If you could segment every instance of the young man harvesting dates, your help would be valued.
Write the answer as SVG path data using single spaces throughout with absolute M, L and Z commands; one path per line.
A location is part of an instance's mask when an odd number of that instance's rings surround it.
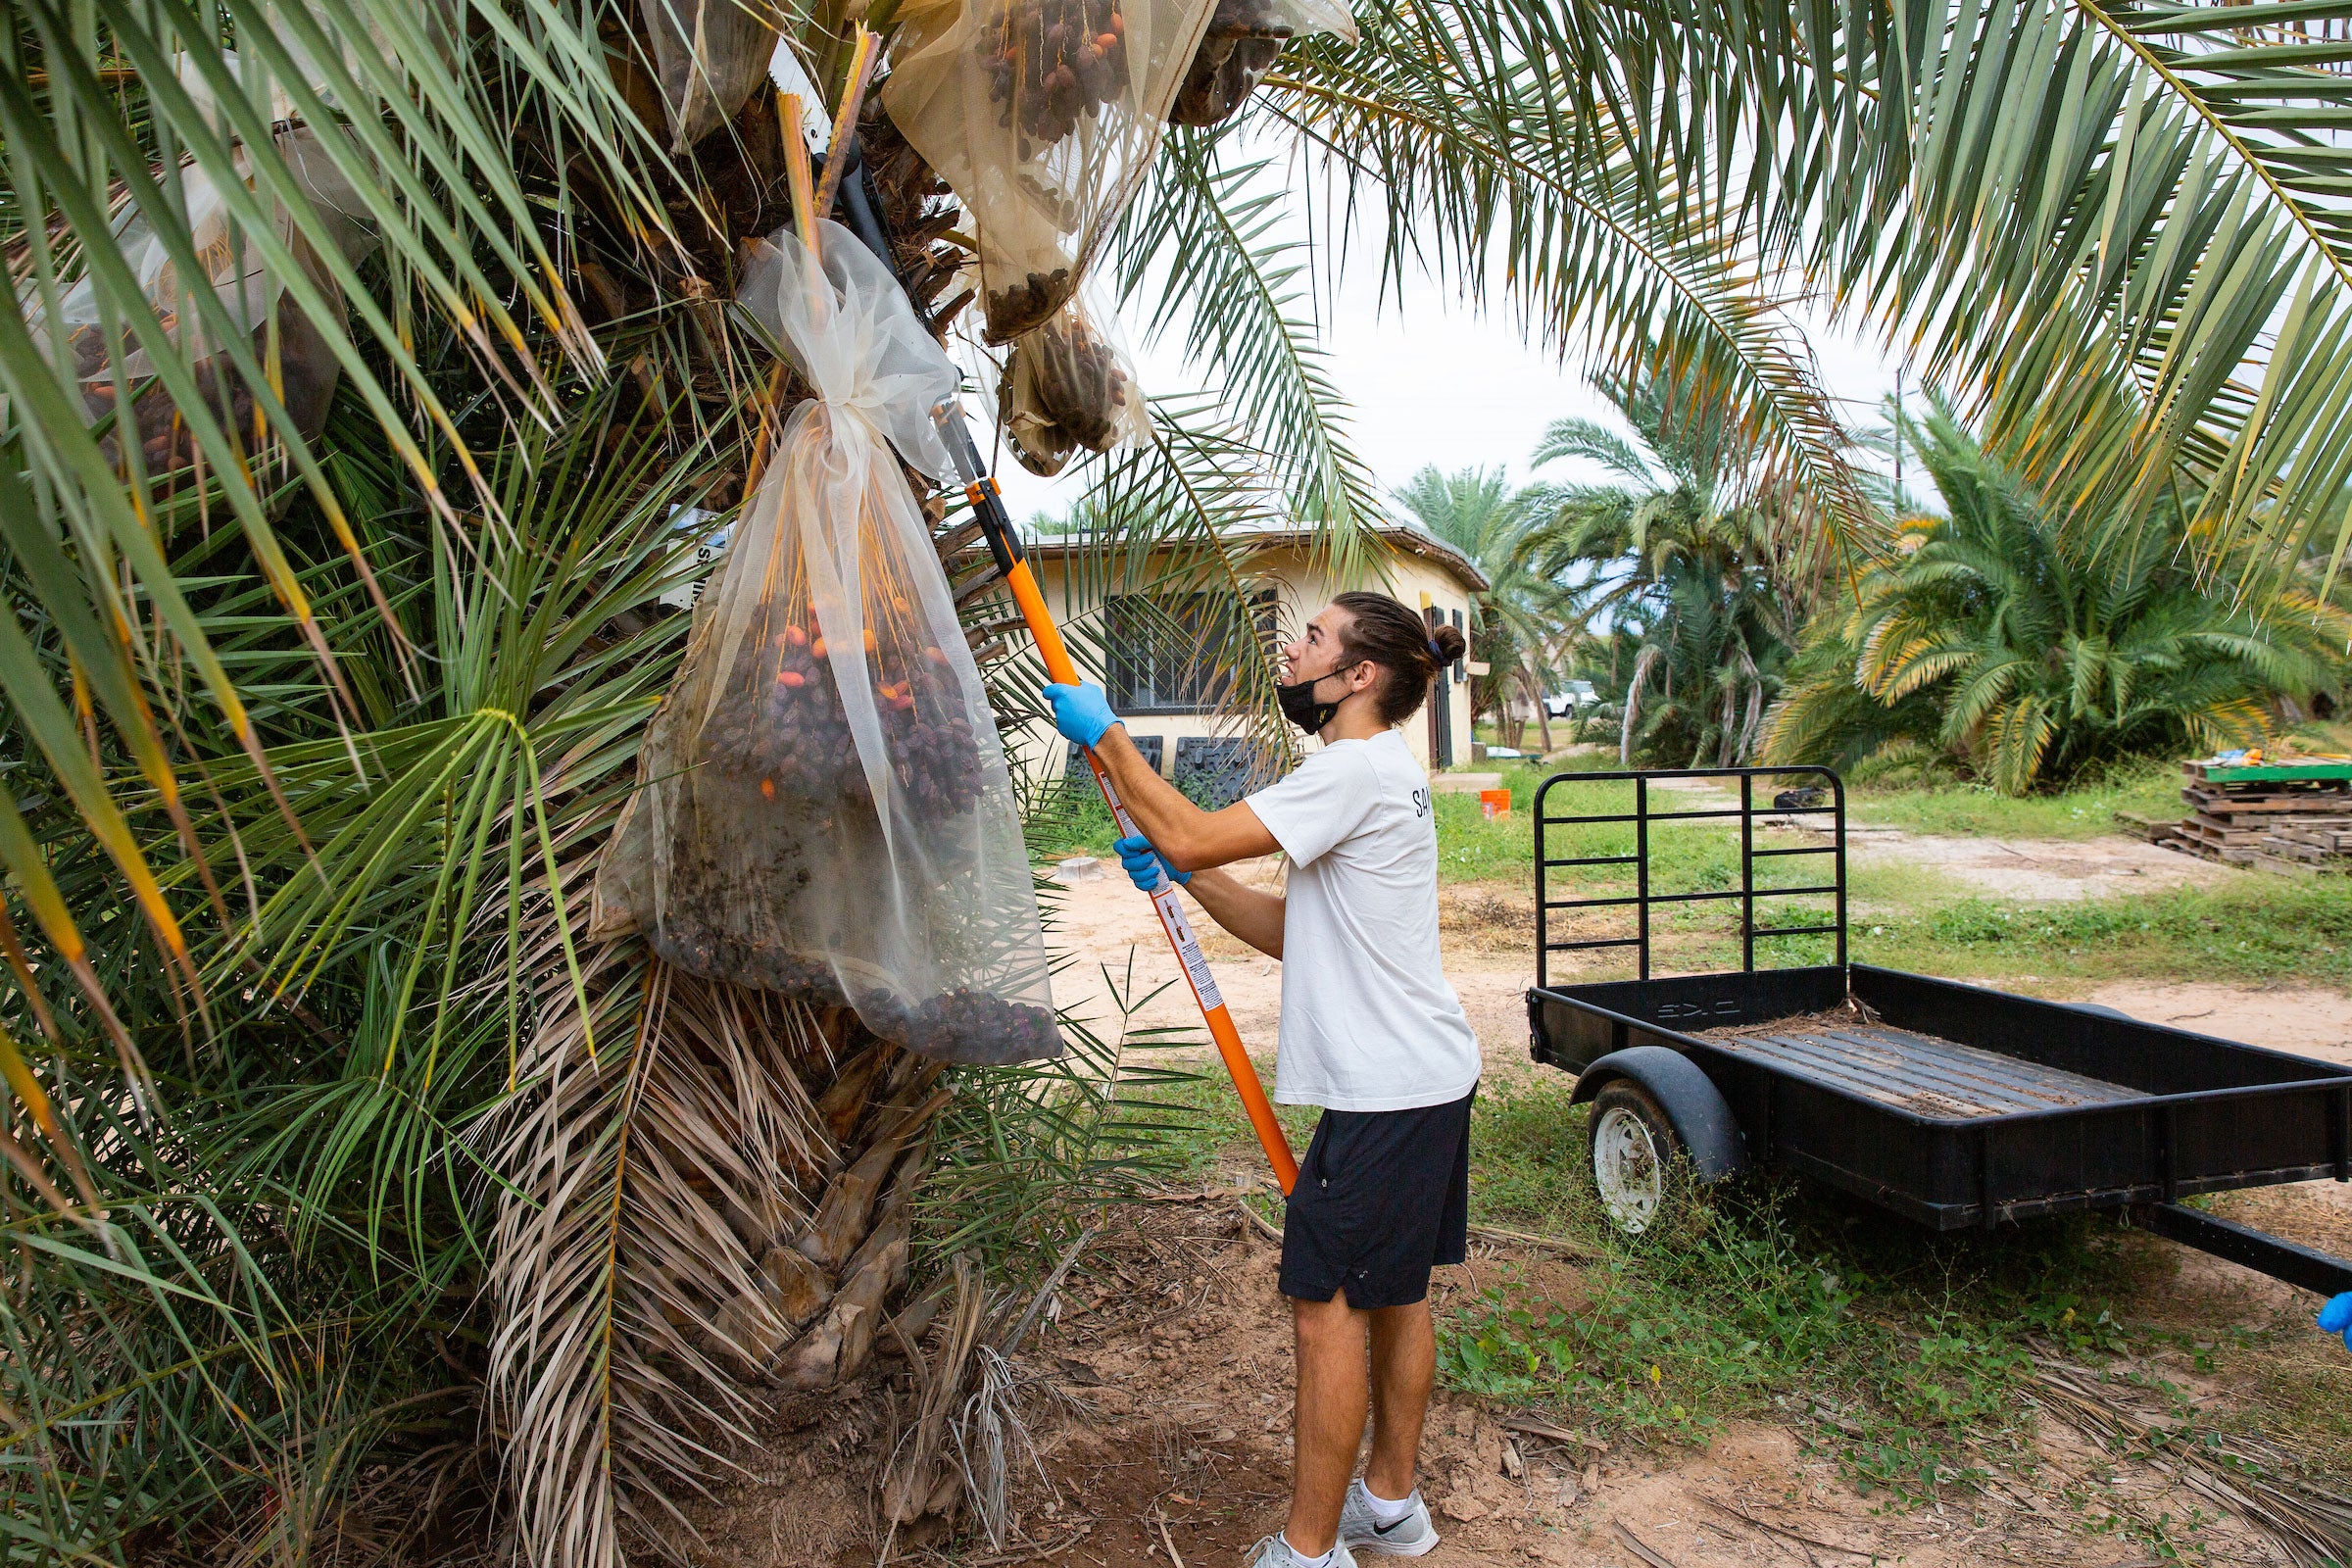
M 1426 1297 L 1433 1265 L 1463 1260 L 1466 1240 L 1467 1128 L 1481 1064 L 1475 1037 L 1440 963 L 1436 837 L 1428 779 L 1396 728 L 1417 711 L 1436 675 L 1464 651 L 1458 630 L 1432 626 L 1388 595 L 1348 592 L 1322 609 L 1284 652 L 1289 680 L 1277 689 L 1286 715 L 1324 744 L 1288 777 L 1219 811 L 1203 810 L 1156 775 L 1094 685 L 1047 687 L 1060 734 L 1097 752 L 1142 834 L 1118 842 L 1123 863 L 1140 888 L 1154 888 L 1162 863 L 1225 930 L 1285 964 L 1275 1100 L 1324 1107 L 1288 1205 L 1280 1281 L 1293 1305 L 1297 1355 L 1295 1488 L 1287 1525 L 1253 1548 L 1251 1568 L 1345 1568 L 1361 1552 L 1420 1556 L 1439 1540 L 1414 1481 L 1419 1437 L 1434 1378 L 1435 1339 Z M 1220 867 L 1279 851 L 1289 861 L 1284 892 L 1254 890 Z M 1369 1406 L 1374 1444 L 1361 1481 L 1349 1482 Z

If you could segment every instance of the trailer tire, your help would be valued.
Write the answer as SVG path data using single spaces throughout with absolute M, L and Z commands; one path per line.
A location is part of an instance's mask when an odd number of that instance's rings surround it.
M 1589 1169 L 1604 1212 L 1613 1228 L 1629 1236 L 1641 1236 L 1676 1207 L 1690 1184 L 1690 1156 L 1663 1107 L 1646 1090 L 1629 1078 L 1610 1081 L 1592 1098 L 1589 1133 Z

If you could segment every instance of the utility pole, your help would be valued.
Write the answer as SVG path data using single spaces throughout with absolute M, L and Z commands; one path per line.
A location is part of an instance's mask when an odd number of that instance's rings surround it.
M 1902 502 L 1903 429 L 1903 394 L 1905 367 L 1898 363 L 1894 398 L 1895 410 L 1894 432 L 1894 471 L 1893 486 L 1894 506 L 1899 512 Z

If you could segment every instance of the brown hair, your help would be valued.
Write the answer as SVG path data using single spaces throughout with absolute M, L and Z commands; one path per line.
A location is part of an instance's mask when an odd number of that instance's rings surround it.
M 1337 594 L 1331 603 L 1348 612 L 1351 620 L 1341 636 L 1349 661 L 1369 661 L 1387 671 L 1377 697 L 1377 710 L 1383 722 L 1394 726 L 1421 709 L 1432 681 L 1445 666 L 1463 657 L 1467 645 L 1461 630 L 1447 624 L 1428 624 L 1421 616 L 1391 596 L 1377 592 L 1355 591 Z

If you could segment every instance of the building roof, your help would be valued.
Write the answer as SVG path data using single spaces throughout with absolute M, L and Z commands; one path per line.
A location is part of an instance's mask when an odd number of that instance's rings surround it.
M 1405 523 L 1383 523 L 1371 530 L 1395 548 L 1440 564 L 1473 592 L 1486 592 L 1492 585 L 1474 562 L 1463 553 L 1417 526 Z M 1286 525 L 1241 526 L 1225 532 L 1226 540 L 1257 549 L 1288 547 L 1310 548 L 1316 531 L 1305 526 Z M 1023 549 L 1030 555 L 1046 558 L 1065 557 L 1086 547 L 1082 538 L 1065 535 L 1024 536 Z

